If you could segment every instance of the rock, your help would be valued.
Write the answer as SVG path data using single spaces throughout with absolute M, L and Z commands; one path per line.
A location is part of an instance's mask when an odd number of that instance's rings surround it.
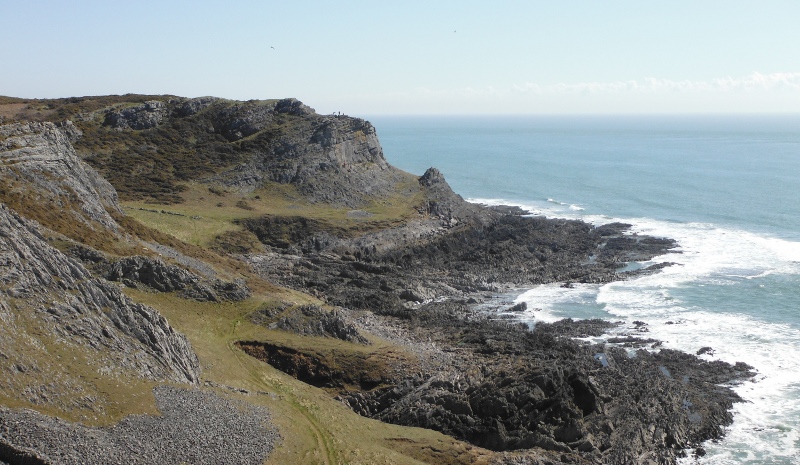
M 219 98 L 206 96 L 207 97 L 201 97 L 190 99 L 188 99 L 177 105 L 173 111 L 175 116 L 180 117 L 185 117 L 192 116 L 208 108 L 215 103 L 222 101 Z
M 696 355 L 700 355 L 707 354 L 713 356 L 715 352 L 714 348 L 709 347 L 705 346 L 707 347 L 703 347 L 696 352 Z
M 0 343 L 8 358 L 20 366 L 37 367 L 21 376 L 13 365 L 0 364 L 2 376 L 19 383 L 35 385 L 40 373 L 47 372 L 61 384 L 58 391 L 31 391 L 29 398 L 35 403 L 53 403 L 60 407 L 60 396 L 69 397 L 85 381 L 71 378 L 73 374 L 56 358 L 47 355 L 45 348 L 55 343 L 67 350 L 80 352 L 88 364 L 102 376 L 115 376 L 121 373 L 152 380 L 196 383 L 199 379 L 199 365 L 197 357 L 185 337 L 175 331 L 159 313 L 150 307 L 133 302 L 122 293 L 118 286 L 93 277 L 81 263 L 68 257 L 45 242 L 37 226 L 0 204 L 0 308 L 4 322 L 0 327 Z
M 178 266 L 165 264 L 162 260 L 143 256 L 132 256 L 122 258 L 110 263 L 104 277 L 111 281 L 124 281 L 140 283 L 162 292 L 169 292 L 181 290 L 200 281 L 199 277 Z
M 168 114 L 169 110 L 164 102 L 156 100 L 152 100 L 142 104 L 117 110 L 112 110 L 107 112 L 103 124 L 119 130 L 131 129 L 136 130 L 141 130 L 154 128 L 158 126 Z
M 117 424 L 106 427 L 89 427 L 48 416 L 29 410 L 0 407 L 0 461 L 6 460 L 14 464 L 83 464 L 87 463 L 168 464 L 190 463 L 199 465 L 236 464 L 262 464 L 275 446 L 279 437 L 266 409 L 228 399 L 208 391 L 161 386 L 153 389 L 160 415 L 137 415 L 126 417 Z
M 141 256 L 131 256 L 112 261 L 97 267 L 107 280 L 122 282 L 129 286 L 136 287 L 140 284 L 161 292 L 183 291 L 180 296 L 199 301 L 240 301 L 250 297 L 250 292 L 243 280 L 232 282 L 225 282 L 218 279 L 209 280 L 178 266 L 164 263 L 161 259 Z
M 307 116 L 315 114 L 315 110 L 312 108 L 307 106 L 297 99 L 291 98 L 287 98 L 281 100 L 276 103 L 275 108 L 275 113 L 285 113 L 296 116 Z
M 275 327 L 286 331 L 290 331 L 309 336 L 315 336 L 330 337 L 350 342 L 367 345 L 371 343 L 359 331 L 345 309 L 340 309 L 327 310 L 315 305 L 306 305 L 297 307 L 288 306 L 278 309 L 269 308 L 255 312 L 251 315 L 251 319 L 254 323 L 270 327 L 277 320 Z
M 522 312 L 526 311 L 528 307 L 526 302 L 521 302 L 517 304 L 516 304 L 508 309 L 508 311 L 513 312 Z
M 78 158 L 67 134 L 75 134 L 76 129 L 69 122 L 59 126 L 52 123 L 17 123 L 0 127 L 0 197 L 13 202 L 19 195 L 19 209 L 54 208 L 62 211 L 63 221 L 76 221 L 91 229 L 101 227 L 115 232 L 120 228 L 109 213 L 121 214 L 122 210 L 118 203 L 117 193 L 112 186 L 91 168 Z
M 391 166 L 386 162 L 374 127 L 366 121 L 350 117 L 317 115 L 312 109 L 293 99 L 284 99 L 271 106 L 265 102 L 247 102 L 227 108 L 218 117 L 220 132 L 231 141 L 249 137 L 238 147 L 252 155 L 244 162 L 213 176 L 210 180 L 248 193 L 268 181 L 295 185 L 303 195 L 316 202 L 322 202 L 359 209 L 371 200 L 393 194 L 400 181 L 409 178 L 407 174 Z M 277 124 L 287 118 L 291 119 L 292 124 Z

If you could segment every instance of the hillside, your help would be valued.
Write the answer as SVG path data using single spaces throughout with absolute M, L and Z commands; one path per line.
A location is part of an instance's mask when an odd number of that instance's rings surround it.
M 385 158 L 375 129 L 368 121 L 341 115 L 320 115 L 296 99 L 239 102 L 217 98 L 127 95 L 46 100 L 0 99 L 0 372 L 0 462 L 11 464 L 122 460 L 132 463 L 532 463 L 671 463 L 686 450 L 721 434 L 736 394 L 717 384 L 750 376 L 749 366 L 704 362 L 693 356 L 660 349 L 644 336 L 645 322 L 630 328 L 625 343 L 589 345 L 573 338 L 602 335 L 610 323 L 567 321 L 528 329 L 509 318 L 510 304 L 496 297 L 512 289 L 542 283 L 607 282 L 631 276 L 617 271 L 630 260 L 646 260 L 676 246 L 672 240 L 628 235 L 624 224 L 595 227 L 580 222 L 527 217 L 514 209 L 491 209 L 464 202 L 433 167 L 420 178 L 392 167 Z

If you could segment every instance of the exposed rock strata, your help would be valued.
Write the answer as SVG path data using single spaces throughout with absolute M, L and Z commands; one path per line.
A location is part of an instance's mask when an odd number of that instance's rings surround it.
M 153 128 L 159 125 L 166 116 L 168 112 L 167 105 L 163 102 L 155 100 L 146 102 L 142 104 L 117 110 L 110 110 L 105 117 L 104 124 L 119 130 L 127 129 L 140 130 Z
M 614 344 L 593 346 L 573 341 L 573 337 L 602 334 L 611 325 L 601 322 L 564 322 L 537 326 L 532 332 L 524 325 L 492 320 L 464 303 L 490 293 L 527 285 L 555 282 L 601 283 L 658 270 L 646 269 L 624 273 L 617 270 L 631 260 L 648 260 L 676 246 L 672 240 L 626 234 L 628 225 L 616 224 L 594 227 L 583 222 L 519 216 L 518 212 L 464 205 L 434 169 L 420 179 L 420 185 L 429 190 L 427 213 L 443 220 L 429 233 L 398 241 L 396 230 L 382 230 L 351 238 L 347 232 L 286 218 L 269 220 L 281 224 L 281 241 L 259 229 L 260 222 L 245 223 L 268 247 L 270 253 L 252 255 L 250 261 L 262 274 L 289 286 L 309 291 L 335 305 L 398 317 L 386 324 L 403 328 L 410 346 L 433 341 L 437 347 L 421 353 L 420 370 L 381 379 L 377 385 L 364 385 L 358 373 L 340 372 L 312 354 L 285 353 L 278 347 L 263 347 L 253 354 L 308 382 L 339 391 L 340 399 L 360 414 L 392 423 L 430 428 L 496 451 L 537 448 L 564 454 L 572 463 L 672 463 L 689 447 L 722 435 L 722 426 L 731 422 L 729 409 L 738 398 L 731 390 L 714 385 L 753 375 L 746 365 L 711 364 L 673 351 L 639 352 L 633 358 Z M 375 247 L 363 247 L 366 235 Z M 362 389 L 342 389 L 355 383 Z
M 212 179 L 245 191 L 253 190 L 268 181 L 294 185 L 305 196 L 315 201 L 343 205 L 356 208 L 371 200 L 395 192 L 397 184 L 407 179 L 408 175 L 386 163 L 375 129 L 369 122 L 352 117 L 319 115 L 295 99 L 277 101 L 273 109 L 266 105 L 232 107 L 225 111 L 236 111 L 242 121 L 232 126 L 237 131 L 230 135 L 230 123 L 222 132 L 230 137 L 249 137 L 238 143 L 238 149 L 251 154 L 246 162 L 217 175 Z
M 250 318 L 254 323 L 265 325 L 271 328 L 278 328 L 285 331 L 289 331 L 304 335 L 330 337 L 360 344 L 369 344 L 369 340 L 360 333 L 348 311 L 342 308 L 327 310 L 315 305 L 305 305 L 297 307 L 287 305 L 275 308 L 262 309 L 253 313 Z M 273 324 L 269 321 L 276 320 Z
M 436 297 L 466 298 L 475 293 L 492 292 L 550 282 L 570 282 L 601 283 L 623 278 L 632 274 L 618 272 L 619 268 L 630 260 L 647 260 L 675 246 L 674 241 L 648 237 L 637 237 L 624 234 L 625 226 L 595 228 L 583 222 L 505 215 L 486 210 L 471 211 L 457 206 L 447 210 L 467 212 L 460 217 L 458 227 L 448 227 L 428 222 L 412 223 L 351 238 L 344 234 L 301 219 L 281 218 L 247 221 L 242 223 L 271 248 L 268 253 L 251 255 L 250 260 L 256 269 L 278 282 L 313 292 L 338 306 L 385 312 L 402 312 L 403 302 L 421 302 Z M 268 232 L 277 230 L 272 224 L 280 224 L 283 231 L 291 231 L 278 240 Z M 641 270 L 634 273 L 645 273 L 651 270 Z
M 0 189 L 6 189 L 5 196 L 22 195 L 25 202 L 40 202 L 51 208 L 60 208 L 65 216 L 72 216 L 67 221 L 77 221 L 89 228 L 99 227 L 115 230 L 119 227 L 108 212 L 121 213 L 121 209 L 117 202 L 117 193 L 109 183 L 78 158 L 69 138 L 80 132 L 69 121 L 60 127 L 53 123 L 19 123 L 0 126 Z
M 131 256 L 107 262 L 95 268 L 104 270 L 104 277 L 111 281 L 119 281 L 133 287 L 142 285 L 160 292 L 167 292 L 182 291 L 180 295 L 194 300 L 215 302 L 224 301 L 241 301 L 250 296 L 250 291 L 243 281 L 225 282 L 218 279 L 207 280 L 183 268 L 173 265 L 167 264 L 160 259 L 140 256 Z
M 64 371 L 56 357 L 61 347 L 87 354 L 87 361 L 100 373 L 112 376 L 122 370 L 132 375 L 154 380 L 196 383 L 199 378 L 199 366 L 197 358 L 184 336 L 178 333 L 153 309 L 130 300 L 114 285 L 92 276 L 81 263 L 66 256 L 45 242 L 36 226 L 0 204 L 0 306 L 3 323 L 0 329 L 4 358 L 16 361 L 16 365 L 3 364 L 1 369 L 5 372 L 3 389 L 26 389 L 30 391 L 29 402 L 45 404 L 53 402 L 58 406 L 60 397 L 69 398 L 74 390 L 81 390 L 80 384 L 69 381 L 70 374 Z M 50 387 L 27 385 L 49 371 L 56 385 Z M 63 407 L 76 407 L 80 405 L 59 405 Z

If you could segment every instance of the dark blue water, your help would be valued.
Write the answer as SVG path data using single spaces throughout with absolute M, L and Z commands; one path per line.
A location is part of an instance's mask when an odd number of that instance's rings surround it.
M 648 321 L 652 335 L 666 341 L 666 346 L 694 352 L 701 347 L 712 346 L 716 354 L 704 358 L 748 362 L 760 371 L 756 382 L 737 387 L 738 392 L 750 402 L 736 405 L 736 420 L 723 442 L 706 446 L 710 454 L 701 463 L 718 464 L 800 464 L 800 115 L 789 116 L 495 117 L 372 117 L 388 160 L 396 166 L 419 175 L 432 165 L 440 169 L 456 192 L 478 202 L 520 204 L 535 214 L 580 219 L 595 223 L 622 221 L 634 224 L 634 231 L 678 239 L 681 251 L 655 260 L 679 263 L 656 275 L 625 282 L 563 289 L 555 285 L 535 287 L 518 298 L 541 310 L 527 316 L 531 321 L 589 317 Z

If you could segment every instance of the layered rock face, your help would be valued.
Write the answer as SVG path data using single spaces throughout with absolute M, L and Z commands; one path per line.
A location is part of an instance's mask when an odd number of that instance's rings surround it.
M 119 286 L 96 277 L 79 262 L 50 245 L 45 236 L 59 236 L 0 203 L 0 320 L 1 362 L 0 390 L 31 403 L 69 411 L 73 409 L 103 409 L 97 384 L 119 377 L 132 377 L 144 380 L 198 383 L 199 363 L 186 338 L 174 330 L 161 315 L 152 308 L 133 302 L 121 292 Z M 48 226 L 81 235 L 86 231 L 96 231 L 98 236 L 119 237 L 120 228 L 109 212 L 121 214 L 114 188 L 78 158 L 70 142 L 81 133 L 69 122 L 61 125 L 50 123 L 18 123 L 0 127 L 0 190 L 5 198 L 30 215 L 51 220 Z
M 143 104 L 118 110 L 108 112 L 105 119 L 104 124 L 111 126 L 117 129 L 130 129 L 139 130 L 152 128 L 158 126 L 166 115 L 168 111 L 165 103 L 160 101 L 148 101 Z
M 219 130 L 230 138 L 250 137 L 239 142 L 239 148 L 253 155 L 248 161 L 224 172 L 213 179 L 246 191 L 257 188 L 265 181 L 293 184 L 306 196 L 315 201 L 355 208 L 369 201 L 395 191 L 396 184 L 409 178 L 406 174 L 389 165 L 386 161 L 374 127 L 365 120 L 343 116 L 320 115 L 294 98 L 277 101 L 273 108 L 267 105 L 242 105 L 226 110 L 233 115 L 221 119 L 230 125 Z
M 0 127 L 0 189 L 5 189 L 7 195 L 25 196 L 22 201 L 29 203 L 37 202 L 46 203 L 55 208 L 60 208 L 65 216 L 71 216 L 70 220 L 85 224 L 89 228 L 104 228 L 116 231 L 119 227 L 108 212 L 122 213 L 113 187 L 94 170 L 79 159 L 70 141 L 70 137 L 78 137 L 80 133 L 70 121 L 58 126 L 52 122 L 11 124 Z
M 25 392 L 29 401 L 35 404 L 51 404 L 66 408 L 84 407 L 93 389 L 64 366 L 70 363 L 60 359 L 67 355 L 80 356 L 92 371 L 102 376 L 115 377 L 123 373 L 144 379 L 195 384 L 199 379 L 199 362 L 186 338 L 174 330 L 160 314 L 150 307 L 133 302 L 122 293 L 118 286 L 94 277 L 78 262 L 49 245 L 43 238 L 37 226 L 0 204 L 0 306 L 2 359 L 14 362 L 0 364 L 0 370 L 4 372 L 0 386 L 2 390 Z
M 116 141 L 112 153 L 108 153 L 108 146 L 91 142 L 78 144 L 79 151 L 118 186 L 131 184 L 124 189 L 135 192 L 135 196 L 159 196 L 162 189 L 173 191 L 162 195 L 179 195 L 181 182 L 191 179 L 220 184 L 244 192 L 251 192 L 270 182 L 293 185 L 304 196 L 314 201 L 356 208 L 376 199 L 400 194 L 398 183 L 412 183 L 414 178 L 386 163 L 374 126 L 367 121 L 342 115 L 321 115 L 296 99 L 237 102 L 211 97 L 191 99 L 172 98 L 167 101 L 153 100 L 134 105 L 110 107 L 89 118 L 93 123 L 82 123 L 95 142 L 98 137 Z M 117 162 L 124 157 L 141 165 L 135 167 Z M 128 136 L 135 134 L 136 144 L 131 144 Z M 102 123 L 99 127 L 93 122 L 101 119 Z

